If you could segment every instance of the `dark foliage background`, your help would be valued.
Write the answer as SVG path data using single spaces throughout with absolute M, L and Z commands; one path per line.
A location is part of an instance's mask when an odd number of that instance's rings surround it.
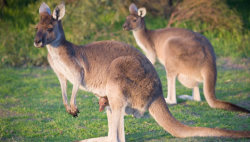
M 122 25 L 128 12 L 128 7 L 132 1 L 139 7 L 147 7 L 147 12 L 146 21 L 148 29 L 154 29 L 168 27 L 176 27 L 185 28 L 200 32 L 208 38 L 214 46 L 217 56 L 228 57 L 228 56 L 236 58 L 249 57 L 250 50 L 249 45 L 250 25 L 249 4 L 248 0 L 187 0 L 86 0 L 82 1 L 74 0 L 65 0 L 66 6 L 66 14 L 63 20 L 63 24 L 67 39 L 72 42 L 78 44 L 84 44 L 98 40 L 119 40 L 133 45 L 137 47 L 131 32 L 122 31 Z M 33 46 L 33 40 L 35 33 L 34 28 L 39 19 L 38 10 L 42 0 L 0 0 L 0 59 L 1 61 L 0 66 L 36 66 L 47 65 L 46 56 L 47 52 L 46 49 L 38 49 Z M 62 0 L 43 0 L 50 6 L 52 10 Z

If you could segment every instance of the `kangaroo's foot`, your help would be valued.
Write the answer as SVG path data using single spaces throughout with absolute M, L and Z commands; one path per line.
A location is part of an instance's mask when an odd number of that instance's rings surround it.
M 168 98 L 165 98 L 166 103 L 171 105 L 176 104 L 177 104 L 177 101 L 176 100 L 172 100 Z
M 107 136 L 105 137 L 100 137 L 87 139 L 79 141 L 77 142 L 108 142 L 108 137 Z
M 76 105 L 71 105 L 70 109 L 71 107 L 70 114 L 74 117 L 78 117 L 78 113 L 80 113 Z
M 71 106 L 65 105 L 66 111 L 74 117 L 78 117 L 78 113 L 80 113 L 77 107 L 78 106 L 72 105 Z

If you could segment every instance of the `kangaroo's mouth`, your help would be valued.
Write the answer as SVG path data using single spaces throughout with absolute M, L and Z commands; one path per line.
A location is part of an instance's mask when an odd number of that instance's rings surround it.
M 38 43 L 34 42 L 34 46 L 38 48 L 40 48 L 44 47 L 44 44 L 41 42 Z
M 128 31 L 133 30 L 131 28 L 127 27 L 123 27 L 123 30 Z
M 132 29 L 128 26 L 129 25 L 125 23 L 123 26 L 123 30 L 130 31 Z

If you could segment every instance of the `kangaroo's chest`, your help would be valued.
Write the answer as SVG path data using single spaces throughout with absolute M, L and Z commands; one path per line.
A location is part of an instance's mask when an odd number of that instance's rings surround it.
M 70 65 L 70 61 L 67 60 L 66 57 L 63 56 L 57 53 L 55 52 L 57 51 L 52 51 L 48 50 L 50 57 L 50 61 L 49 61 L 51 66 L 55 72 L 62 74 L 64 77 L 72 83 L 74 83 L 75 80 L 74 71 L 73 71 L 71 66 Z
M 63 74 L 64 77 L 72 83 L 74 83 L 74 74 L 69 65 L 64 62 L 59 58 L 54 58 L 53 60 L 54 68 L 60 72 L 62 74 Z

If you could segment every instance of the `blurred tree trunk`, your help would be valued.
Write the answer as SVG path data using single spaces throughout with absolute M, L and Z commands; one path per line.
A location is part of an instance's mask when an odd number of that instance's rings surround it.
M 0 7 L 2 11 L 3 7 L 7 6 L 7 1 L 5 0 L 0 0 Z
M 164 8 L 164 16 L 165 18 L 169 18 L 173 10 L 173 1 L 171 0 L 167 0 L 166 4 Z
M 1 13 L 0 14 L 3 15 L 3 10 L 5 6 L 9 6 L 7 5 L 7 1 L 5 0 L 0 0 L 0 5 Z

